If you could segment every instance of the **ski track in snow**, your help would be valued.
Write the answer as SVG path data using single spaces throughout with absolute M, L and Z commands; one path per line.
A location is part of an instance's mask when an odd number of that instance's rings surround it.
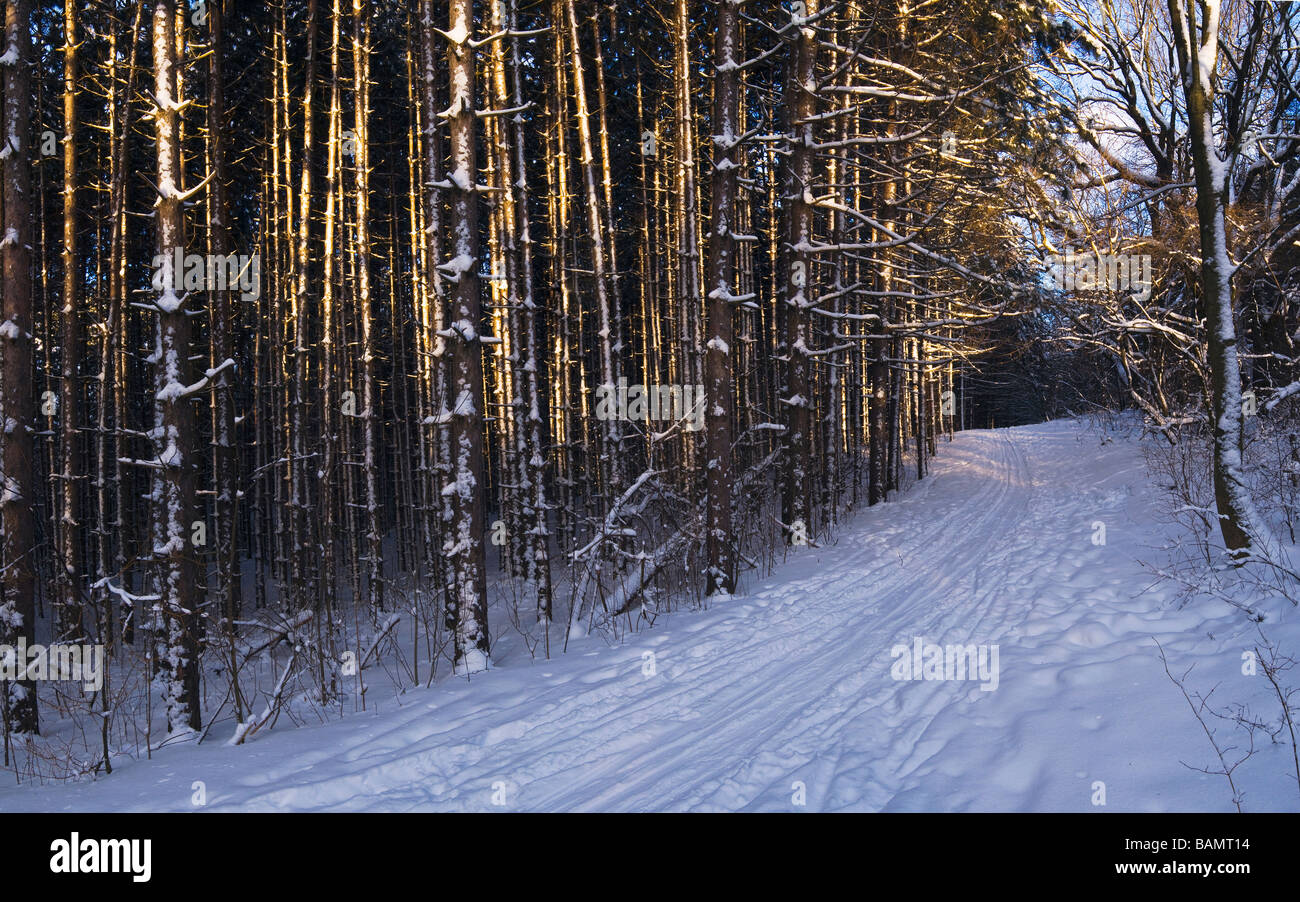
M 208 810 L 794 810 L 795 782 L 806 786 L 806 810 L 1093 810 L 1094 781 L 1106 782 L 1107 810 L 1230 810 L 1225 781 L 1182 765 L 1210 766 L 1212 750 L 1160 663 L 1152 637 L 1164 644 L 1176 674 L 1195 662 L 1204 680 L 1231 681 L 1254 633 L 1227 605 L 1173 608 L 1137 559 L 1154 557 L 1156 495 L 1132 440 L 1105 444 L 1077 421 L 964 433 L 941 445 L 930 475 L 896 501 L 854 514 L 831 547 L 794 550 L 772 576 L 704 612 L 677 612 L 613 648 L 592 637 L 549 661 L 510 663 L 478 676 L 407 693 L 399 707 L 314 727 L 276 730 L 241 748 L 224 747 L 215 735 L 204 746 L 163 749 L 149 761 L 122 762 L 111 777 L 92 783 L 0 788 L 0 810 L 192 810 L 193 782 L 205 783 Z M 895 681 L 890 650 L 919 636 L 931 643 L 1000 646 L 1000 686 L 987 693 L 974 681 Z M 1249 806 L 1297 809 L 1289 748 L 1264 748 L 1244 779 Z M 1095 521 L 1107 526 L 1107 545 L 1092 544 Z M 644 653 L 654 652 L 655 675 L 643 675 Z

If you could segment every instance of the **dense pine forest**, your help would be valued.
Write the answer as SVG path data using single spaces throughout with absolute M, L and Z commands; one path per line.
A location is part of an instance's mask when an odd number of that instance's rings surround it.
M 291 709 L 332 717 L 373 706 L 377 692 L 481 674 L 506 633 L 538 661 L 562 656 L 571 640 L 598 635 L 613 643 L 675 610 L 723 605 L 798 550 L 834 544 L 848 520 L 924 481 L 957 432 L 1132 410 L 1160 444 L 1201 449 L 1183 462 L 1211 480 L 1197 515 L 1230 568 L 1262 558 L 1269 524 L 1293 523 L 1291 500 L 1269 507 L 1252 488 L 1251 430 L 1271 429 L 1280 497 L 1293 498 L 1300 427 L 1290 420 L 1300 371 L 1300 4 L 1217 0 L 234 0 L 4 0 L 0 355 L 0 646 L 103 647 L 103 684 L 87 694 L 7 672 L 3 685 L 4 760 L 20 780 L 111 771 L 117 757 L 219 730 L 243 743 Z M 41 742 L 54 722 L 77 728 Z

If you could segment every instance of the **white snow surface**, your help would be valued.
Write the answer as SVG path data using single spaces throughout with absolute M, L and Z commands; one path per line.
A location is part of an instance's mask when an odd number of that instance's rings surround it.
M 795 549 L 774 574 L 703 610 L 678 612 L 614 645 L 596 635 L 571 642 L 569 652 L 546 661 L 517 652 L 472 678 L 450 678 L 327 725 L 268 730 L 243 747 L 230 747 L 214 734 L 207 743 L 164 747 L 147 760 L 120 761 L 111 776 L 92 782 L 0 787 L 0 810 L 193 810 L 194 782 L 206 784 L 206 810 L 560 810 L 1165 811 L 1233 809 L 1226 780 L 1188 768 L 1218 766 L 1205 735 L 1160 662 L 1154 642 L 1159 639 L 1179 676 L 1193 665 L 1188 688 L 1269 711 L 1266 678 L 1241 676 L 1241 653 L 1256 644 L 1255 627 L 1224 603 L 1204 599 L 1179 608 L 1138 559 L 1157 561 L 1171 530 L 1158 519 L 1159 491 L 1149 480 L 1135 439 L 1102 443 L 1085 424 L 1071 422 L 963 433 L 941 446 L 931 474 L 895 501 L 858 512 L 829 547 Z M 977 681 L 894 681 L 890 650 L 917 637 L 930 643 L 995 644 L 1000 648 L 999 688 L 985 693 Z M 1263 740 L 1235 775 L 1247 810 L 1300 809 L 1289 746 Z M 1283 605 L 1269 635 L 1295 654 L 1298 619 Z M 1094 806 L 1095 782 L 1105 782 L 1106 808 Z M 1107 545 L 1092 544 L 1097 521 L 1105 522 Z M 806 806 L 795 805 L 799 783 L 805 787 Z

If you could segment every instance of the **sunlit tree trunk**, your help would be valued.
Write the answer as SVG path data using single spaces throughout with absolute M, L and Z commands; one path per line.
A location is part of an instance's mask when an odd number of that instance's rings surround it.
M 1225 216 L 1227 207 L 1227 168 L 1217 155 L 1213 122 L 1215 99 L 1214 78 L 1219 49 L 1219 0 L 1168 0 L 1187 105 L 1187 117 L 1195 178 L 1201 261 L 1201 294 L 1205 309 L 1211 388 L 1211 413 L 1213 436 L 1213 480 L 1221 533 L 1227 549 L 1239 558 L 1249 555 L 1253 543 L 1263 537 L 1243 471 L 1241 455 L 1243 420 L 1240 361 L 1238 357 L 1232 282 L 1234 267 L 1228 252 Z
M 34 399 L 32 279 L 32 157 L 28 138 L 31 126 L 31 10 L 29 0 L 11 0 L 5 6 L 3 196 L 4 236 L 0 240 L 3 268 L 3 315 L 0 319 L 0 525 L 0 643 L 11 645 L 21 637 L 34 644 L 36 604 L 35 563 L 35 524 L 36 476 L 33 464 Z M 17 733 L 37 733 L 40 727 L 34 683 L 17 680 L 6 685 L 7 727 Z

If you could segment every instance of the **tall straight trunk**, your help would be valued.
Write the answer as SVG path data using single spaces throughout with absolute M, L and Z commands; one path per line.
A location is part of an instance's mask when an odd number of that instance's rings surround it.
M 829 529 L 837 527 L 840 501 L 844 482 L 842 454 L 845 440 L 846 377 L 851 371 L 851 361 L 846 360 L 838 329 L 831 329 L 835 349 L 827 360 L 825 390 L 820 420 L 821 430 L 821 504 Z M 850 282 L 847 273 L 852 261 L 844 254 L 839 252 L 834 261 L 834 278 L 829 313 L 836 314 L 846 305 L 845 293 Z M 848 152 L 842 147 L 831 154 L 828 182 L 842 191 L 852 186 L 848 171 Z M 842 111 L 837 123 L 837 139 L 843 142 L 849 138 L 852 123 L 851 98 L 845 96 L 838 102 Z M 847 239 L 847 221 L 842 211 L 833 211 L 830 216 L 830 243 L 838 245 Z
M 467 675 L 489 667 L 489 643 L 484 545 L 484 449 L 482 425 L 484 397 L 481 345 L 478 334 L 481 319 L 479 226 L 476 153 L 477 119 L 475 112 L 475 53 L 469 39 L 474 27 L 474 0 L 450 0 L 447 36 L 450 101 L 448 112 L 451 151 L 448 181 L 453 257 L 441 266 L 451 288 L 446 327 L 448 370 L 450 481 L 446 488 L 448 530 L 443 552 L 450 561 L 452 586 L 446 624 L 453 633 L 455 671 Z
M 336 590 L 336 480 L 339 414 L 335 380 L 335 240 L 337 201 L 341 155 L 341 89 L 339 77 L 340 0 L 333 0 L 331 12 L 330 89 L 326 150 L 326 190 L 322 245 L 321 312 L 321 383 L 322 387 L 320 488 L 318 494 L 322 502 L 321 521 L 321 571 L 319 583 L 319 608 L 327 614 L 333 610 Z M 332 629 L 327 638 L 332 641 Z
M 263 310 L 272 356 L 269 391 L 271 398 L 267 419 L 270 436 L 271 461 L 277 461 L 268 473 L 274 476 L 274 504 L 268 511 L 268 520 L 274 531 L 274 553 L 272 569 L 278 579 L 280 598 L 292 598 L 298 581 L 295 524 L 293 515 L 294 473 L 292 426 L 293 406 L 287 394 L 292 390 L 291 367 L 293 359 L 291 327 L 296 318 L 292 306 L 295 299 L 292 291 L 290 258 L 293 238 L 293 173 L 288 104 L 287 13 L 283 0 L 278 8 L 278 25 L 273 32 L 273 76 L 271 84 L 272 127 L 271 258 L 274 274 L 269 304 Z
M 649 128 L 644 109 L 644 90 L 639 62 L 636 67 L 637 132 L 641 135 L 642 146 L 638 155 L 641 220 L 639 255 L 640 276 L 638 290 L 639 296 L 641 379 L 642 385 L 653 385 L 659 383 L 656 376 L 657 360 L 653 338 L 657 321 L 653 314 L 653 307 L 659 295 L 657 240 L 657 196 L 652 192 L 651 167 L 657 175 L 658 138 L 654 130 Z
M 314 606 L 320 597 L 313 581 L 319 577 L 316 561 L 308 562 L 307 558 L 311 545 L 307 538 L 315 529 L 317 519 L 311 516 L 311 486 L 317 483 L 311 477 L 308 446 L 308 375 L 311 352 L 311 307 L 309 298 L 313 155 L 314 149 L 314 106 L 316 70 L 317 1 L 310 0 L 307 13 L 306 60 L 302 107 L 303 131 L 297 229 L 293 257 L 294 279 L 294 335 L 291 421 L 292 451 L 289 467 L 291 532 L 295 537 L 295 568 L 301 579 L 293 584 L 291 602 L 295 608 L 305 604 Z
M 268 458 L 272 450 L 267 439 L 268 432 L 266 407 L 268 368 L 261 364 L 267 358 L 266 349 L 271 344 L 268 330 L 259 325 L 265 321 L 264 313 L 273 301 L 273 293 L 265 290 L 257 306 L 257 326 L 253 332 L 253 353 L 256 364 L 253 368 L 253 402 L 251 406 L 253 464 L 257 473 L 266 473 L 269 467 Z M 265 605 L 268 595 L 269 568 L 263 564 L 269 556 L 272 538 L 268 518 L 271 506 L 268 502 L 268 478 L 258 478 L 254 480 L 250 541 L 257 564 L 254 568 L 254 607 L 259 610 Z M 274 154 L 274 141 L 263 144 L 261 199 L 268 209 L 274 209 L 272 189 L 274 178 L 266 163 Z M 271 261 L 272 238 L 276 225 L 270 224 L 262 230 L 259 250 L 264 260 Z
M 161 286 L 155 299 L 156 327 L 152 361 L 154 368 L 153 555 L 156 565 L 155 586 L 164 623 L 166 648 L 160 650 L 160 661 L 166 673 L 165 701 L 169 733 L 179 733 L 200 727 L 198 655 L 198 574 L 193 553 L 186 545 L 195 516 L 194 455 L 194 416 L 188 396 L 191 326 L 184 305 L 184 293 L 176 291 L 180 274 L 173 271 L 174 253 L 185 246 L 179 117 L 182 99 L 177 93 L 176 3 L 172 0 L 155 0 L 153 24 L 153 56 L 158 199 L 155 209 Z
M 121 504 L 121 472 L 115 451 L 116 440 L 110 441 L 109 422 L 111 415 L 115 429 L 119 424 L 116 401 L 120 397 L 121 389 L 114 365 L 122 332 L 122 287 L 125 281 L 125 255 L 121 250 L 124 235 L 125 153 L 127 142 L 118 125 L 119 119 L 128 122 L 130 89 L 118 84 L 116 31 L 110 37 L 108 71 L 109 198 L 107 215 L 109 220 L 109 260 L 107 313 L 100 343 L 100 358 L 97 379 L 100 395 L 96 431 L 96 502 L 98 521 L 98 542 L 97 583 L 121 568 L 122 539 L 119 531 L 116 543 L 109 522 L 110 496 L 120 512 Z M 101 632 L 111 655 L 115 645 L 113 623 L 116 600 L 106 589 L 101 597 L 105 630 Z M 123 82 L 132 84 L 135 71 L 134 54 L 138 42 L 131 40 L 132 63 Z M 143 4 L 137 4 L 131 34 L 137 34 Z M 123 611 L 128 625 L 130 613 Z
M 512 175 L 514 167 L 508 115 L 489 115 L 484 122 L 485 171 L 483 180 L 491 186 L 488 222 L 489 312 L 492 332 L 503 340 L 489 351 L 493 366 L 491 414 L 498 448 L 492 475 L 497 492 L 499 513 L 508 531 L 500 547 L 504 571 L 515 578 L 524 576 L 526 530 L 523 526 L 522 497 L 527 477 L 521 470 L 523 422 L 522 397 L 517 384 L 522 376 L 520 365 L 521 303 L 518 292 L 518 257 L 515 227 L 515 200 Z M 505 40 L 492 40 L 486 49 L 486 87 L 483 92 L 494 110 L 505 110 L 510 104 L 506 85 Z M 490 34 L 506 32 L 508 12 L 505 2 L 491 4 L 486 25 Z
M 36 477 L 33 463 L 34 401 L 32 277 L 31 270 L 32 220 L 32 166 L 28 138 L 31 121 L 31 13 L 29 0 L 10 0 L 5 7 L 3 203 L 4 236 L 0 243 L 3 265 L 3 316 L 0 320 L 0 505 L 0 627 L 0 643 L 11 645 L 19 638 L 35 643 L 35 526 Z M 29 680 L 8 683 L 4 699 L 7 727 L 17 733 L 38 733 L 39 721 L 35 686 Z
M 538 382 L 540 369 L 538 348 L 539 310 L 534 296 L 533 245 L 529 207 L 528 156 L 523 122 L 512 120 L 511 132 L 516 172 L 514 183 L 517 237 L 519 296 L 521 311 L 522 346 L 520 350 L 522 377 L 519 388 L 524 416 L 520 459 L 524 525 L 527 530 L 525 574 L 526 584 L 535 595 L 537 616 L 545 631 L 545 652 L 549 658 L 549 626 L 552 616 L 552 593 L 546 482 L 546 451 L 543 432 L 542 405 Z M 512 103 L 515 108 L 524 107 L 523 66 L 520 47 L 517 0 L 509 0 L 509 28 L 512 33 L 511 48 Z
M 241 611 L 241 582 L 237 556 L 238 514 L 238 482 L 236 450 L 236 418 L 233 376 L 223 362 L 234 357 L 233 329 L 235 314 L 231 291 L 209 292 L 210 344 L 209 366 L 218 372 L 214 380 L 212 412 L 213 525 L 216 565 L 216 600 L 222 617 L 232 675 L 238 667 L 234 625 Z M 230 247 L 226 185 L 224 67 L 225 38 L 223 28 L 225 0 L 212 0 L 208 8 L 209 47 L 206 128 L 209 180 L 207 188 L 207 229 L 208 253 L 215 256 L 235 253 Z M 237 721 L 242 722 L 244 705 L 237 681 L 232 679 L 232 700 Z
M 1197 194 L 1197 208 L 1201 256 L 1201 288 L 1206 317 L 1211 386 L 1211 412 L 1213 435 L 1213 480 L 1221 533 L 1227 549 L 1238 559 L 1247 557 L 1263 529 L 1245 481 L 1241 452 L 1244 417 L 1232 287 L 1233 266 L 1228 251 L 1225 218 L 1227 206 L 1227 166 L 1217 156 L 1212 118 L 1214 111 L 1214 72 L 1218 57 L 1219 1 L 1168 0 L 1185 95 Z M 1198 23 L 1197 10 L 1205 16 Z
M 414 592 L 411 600 L 413 680 L 420 681 L 420 629 L 431 622 L 427 616 L 428 580 L 433 572 L 430 544 L 435 526 L 429 514 L 428 472 L 432 454 L 425 421 L 430 409 L 427 392 L 430 355 L 427 282 L 429 265 L 424 250 L 424 181 L 422 176 L 424 115 L 422 96 L 422 54 L 425 43 L 423 27 L 417 20 L 417 10 L 410 9 L 407 16 L 407 32 L 415 37 L 406 47 L 407 103 L 412 115 L 406 132 L 407 152 L 407 190 L 406 205 L 411 278 L 411 346 L 410 369 L 402 392 L 408 458 L 404 459 L 408 510 L 412 544 L 410 562 Z M 432 650 L 431 640 L 425 649 Z
M 607 230 L 607 249 L 609 273 L 610 298 L 612 307 L 613 351 L 620 356 L 624 348 L 623 306 L 621 296 L 619 261 L 611 155 L 608 101 L 606 86 L 606 66 L 603 55 L 599 8 L 591 16 L 597 95 L 597 114 L 603 196 L 606 213 L 604 218 Z M 617 33 L 616 4 L 612 3 L 608 6 L 611 34 Z
M 712 209 L 707 282 L 707 340 L 705 352 L 707 524 L 707 595 L 730 594 L 736 590 L 736 551 L 731 514 L 732 401 L 733 283 L 735 266 L 737 197 L 743 129 L 738 122 L 739 78 L 736 56 L 740 35 L 739 12 L 740 0 L 718 0 L 714 44 Z
M 112 475 L 114 509 L 111 527 L 105 518 L 107 488 L 101 490 L 100 505 L 103 577 L 108 575 L 109 541 L 113 536 L 113 570 L 127 581 L 126 564 L 132 540 L 127 528 L 127 509 L 136 502 L 125 484 L 134 482 L 134 473 L 123 470 L 119 457 L 120 439 L 126 418 L 127 369 L 126 365 L 127 281 L 126 243 L 127 239 L 126 196 L 131 127 L 131 103 L 139 73 L 139 40 L 146 4 L 137 2 L 130 26 L 125 71 L 118 94 L 121 111 L 121 126 L 110 118 L 111 132 L 117 142 L 113 157 L 111 183 L 110 292 L 108 328 L 104 329 L 101 392 L 111 385 L 113 440 L 109 443 L 104 412 L 105 402 L 101 402 L 101 481 Z M 122 638 L 128 645 L 134 642 L 137 611 L 123 603 Z M 105 598 L 105 605 L 113 604 L 114 600 Z
M 609 275 L 609 263 L 606 252 L 606 232 L 603 223 L 587 96 L 585 69 L 581 54 L 581 43 L 575 0 L 565 0 L 565 12 L 568 28 L 572 64 L 573 86 L 585 204 L 587 212 L 598 322 L 598 348 L 602 386 L 616 386 L 620 370 L 614 355 L 615 333 Z M 612 504 L 622 483 L 621 434 L 618 418 L 610 417 L 604 421 L 603 446 L 600 453 L 608 502 Z
M 426 467 L 425 488 L 428 506 L 428 560 L 435 587 L 441 587 L 448 606 L 454 605 L 445 558 L 434 550 L 446 533 L 443 518 L 443 489 L 448 480 L 449 452 L 449 424 L 441 421 L 437 413 L 446 404 L 446 341 L 441 333 L 445 319 L 447 286 L 439 268 L 443 255 L 443 190 L 438 186 L 442 180 L 444 143 L 440 128 L 439 88 L 437 75 L 438 39 L 432 0 L 420 0 L 423 142 L 424 164 L 423 168 L 424 252 L 427 267 L 421 328 L 426 353 L 424 382 Z
M 816 63 L 817 35 L 806 19 L 818 14 L 817 0 L 807 0 L 805 17 L 793 16 L 789 29 L 793 45 L 786 88 L 786 100 L 790 141 L 787 184 L 786 252 L 789 260 L 785 293 L 785 339 L 787 356 L 784 404 L 786 425 L 783 461 L 783 517 L 789 541 L 797 540 L 800 523 L 805 535 L 811 532 L 809 501 L 810 495 L 811 393 L 809 373 L 810 357 L 808 311 L 814 304 L 809 298 L 813 281 L 811 248 L 813 217 L 811 198 L 814 156 L 812 119 L 816 99 L 812 89 Z
M 300 317 L 294 283 L 297 229 L 297 208 L 295 194 L 297 178 L 293 138 L 288 37 L 289 33 L 288 2 L 281 0 L 278 5 L 280 18 L 279 41 L 280 64 L 277 68 L 275 99 L 279 125 L 280 161 L 282 168 L 278 198 L 282 220 L 278 234 L 275 321 L 281 348 L 277 397 L 280 424 L 278 460 L 287 462 L 278 468 L 281 473 L 282 507 L 278 514 L 284 597 L 296 603 L 300 588 L 307 580 L 304 550 L 308 543 L 305 517 L 300 516 L 299 494 L 302 489 L 296 452 L 295 417 L 295 372 L 298 360 L 306 356 L 297 352 Z
M 73 642 L 83 637 L 84 561 L 84 525 L 82 521 L 82 444 L 78 421 L 82 414 L 80 368 L 82 341 L 80 322 L 78 279 L 79 275 L 76 154 L 77 46 L 76 0 L 64 0 L 64 15 L 63 165 L 62 332 L 60 395 L 61 447 L 61 473 L 59 478 L 62 501 L 59 535 L 59 635 Z
M 568 178 L 569 159 L 566 120 L 568 94 L 563 29 L 555 26 L 553 33 L 552 79 L 548 85 L 549 114 L 548 118 L 546 165 L 549 238 L 550 281 L 558 295 L 556 327 L 550 357 L 550 372 L 552 424 L 556 458 L 556 484 L 558 508 L 557 527 L 560 544 L 566 546 L 572 543 L 576 530 L 574 426 L 571 325 L 571 295 L 568 270 L 570 225 Z M 563 19 L 563 0 L 554 0 L 552 18 L 556 23 Z
M 379 459 L 376 445 L 381 401 L 379 396 L 375 366 L 374 317 L 371 294 L 370 274 L 369 189 L 369 3 L 353 0 L 354 32 L 353 56 L 356 154 L 356 264 L 362 338 L 362 416 L 365 493 L 367 578 L 368 600 L 372 614 L 382 609 L 384 604 L 381 517 L 378 481 Z
M 684 365 L 677 378 L 684 383 L 697 384 L 703 374 L 698 341 L 702 303 L 699 193 L 697 183 L 695 118 L 692 72 L 690 21 L 687 0 L 677 0 L 675 7 L 675 27 L 673 31 L 675 58 L 677 164 L 678 230 L 678 291 L 675 299 L 678 303 L 678 327 Z M 687 456 L 693 448 L 693 443 L 684 443 Z

